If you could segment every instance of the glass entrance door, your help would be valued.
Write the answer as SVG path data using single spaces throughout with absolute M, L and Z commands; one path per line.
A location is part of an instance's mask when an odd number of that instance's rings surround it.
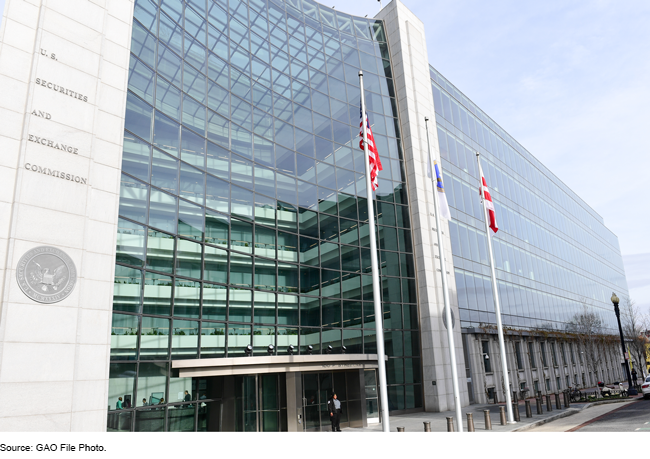
M 309 431 L 331 430 L 331 425 L 327 402 L 335 392 L 341 403 L 342 413 L 340 423 L 342 428 L 348 426 L 348 413 L 346 383 L 346 372 L 323 372 L 321 373 L 307 373 L 303 374 L 303 392 L 304 430 Z
M 286 431 L 286 390 L 284 374 L 260 374 L 254 375 L 236 376 L 235 381 L 235 396 L 236 404 L 235 423 L 237 431 L 253 432 L 258 431 L 269 432 Z

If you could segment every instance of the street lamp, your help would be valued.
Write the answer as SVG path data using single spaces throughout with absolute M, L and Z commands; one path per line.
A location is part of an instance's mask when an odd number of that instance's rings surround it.
M 625 347 L 623 334 L 620 319 L 619 303 L 619 299 L 613 291 L 611 299 L 612 303 L 614 304 L 614 308 L 617 319 L 619 330 L 622 348 L 623 353 L 625 361 L 625 366 L 628 382 L 628 395 L 638 395 L 638 391 L 634 387 L 632 383 L 630 371 L 628 361 L 628 356 Z

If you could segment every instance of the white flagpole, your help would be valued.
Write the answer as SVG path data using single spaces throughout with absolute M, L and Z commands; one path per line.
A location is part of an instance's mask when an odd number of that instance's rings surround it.
M 373 190 L 371 184 L 369 157 L 367 138 L 366 113 L 363 80 L 363 73 L 359 70 L 359 76 L 361 96 L 361 113 L 364 150 L 368 214 L 370 238 L 370 247 L 373 287 L 374 308 L 376 328 L 376 339 L 378 362 L 379 385 L 382 419 L 382 429 L 385 433 L 390 431 L 386 371 L 385 366 L 385 359 L 383 325 L 383 315 L 381 303 L 379 274 L 376 243 Z
M 481 177 L 484 177 L 481 165 L 479 152 L 476 152 L 477 160 L 479 169 L 482 205 L 483 205 L 487 241 L 489 254 L 491 275 L 498 335 L 501 360 L 504 379 L 506 403 L 509 424 L 515 424 L 514 419 L 509 380 L 503 331 L 500 308 L 500 304 L 494 265 L 494 261 L 490 231 L 488 210 L 485 201 L 484 188 Z
M 457 367 L 453 331 L 453 327 L 448 290 L 446 263 L 443 246 L 439 212 L 440 212 L 440 205 L 438 199 L 437 185 L 430 147 L 428 125 L 428 117 L 425 117 L 425 124 L 427 137 L 428 155 L 429 163 L 431 166 L 431 179 L 433 188 L 436 229 L 438 240 L 438 247 L 441 270 L 445 313 L 445 318 L 447 325 L 447 334 L 451 368 L 455 410 L 456 416 L 456 423 L 458 432 L 463 432 L 463 425 L 460 396 L 459 391 Z

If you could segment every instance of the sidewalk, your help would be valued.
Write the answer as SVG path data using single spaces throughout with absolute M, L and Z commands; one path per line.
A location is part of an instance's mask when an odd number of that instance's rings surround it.
M 602 414 L 599 410 L 594 410 L 593 414 L 582 411 L 590 407 L 598 405 L 635 401 L 641 399 L 641 396 L 636 396 L 625 399 L 605 400 L 589 403 L 571 403 L 569 408 L 564 407 L 562 394 L 560 397 L 562 409 L 556 409 L 555 397 L 551 395 L 552 411 L 548 411 L 544 396 L 542 414 L 537 414 L 535 399 L 529 399 L 531 403 L 532 418 L 526 418 L 525 401 L 519 401 L 520 422 L 512 424 L 500 425 L 500 406 L 505 407 L 505 403 L 495 404 L 471 405 L 462 409 L 463 423 L 463 431 L 467 431 L 467 413 L 472 413 L 476 432 L 485 432 L 484 410 L 489 410 L 490 418 L 493 432 L 510 432 L 525 431 L 554 420 L 580 413 L 582 422 L 597 417 Z M 447 417 L 453 417 L 456 432 L 458 430 L 455 417 L 455 411 L 448 411 L 444 412 L 420 412 L 411 414 L 390 416 L 390 423 L 391 431 L 395 432 L 398 427 L 404 427 L 404 432 L 424 432 L 424 422 L 431 422 L 431 432 L 447 432 Z M 374 424 L 364 428 L 344 428 L 343 432 L 382 432 L 382 424 Z

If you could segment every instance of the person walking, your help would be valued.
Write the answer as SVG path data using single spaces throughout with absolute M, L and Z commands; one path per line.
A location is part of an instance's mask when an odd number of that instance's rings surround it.
M 122 397 L 118 397 L 118 400 L 116 404 L 116 410 L 120 410 L 123 409 L 123 401 Z
M 341 432 L 340 425 L 341 407 L 341 403 L 338 399 L 336 393 L 334 393 L 328 402 L 328 408 L 333 432 Z
M 633 387 L 637 387 L 637 373 L 635 369 L 632 369 L 631 374 L 631 378 L 633 386 Z

